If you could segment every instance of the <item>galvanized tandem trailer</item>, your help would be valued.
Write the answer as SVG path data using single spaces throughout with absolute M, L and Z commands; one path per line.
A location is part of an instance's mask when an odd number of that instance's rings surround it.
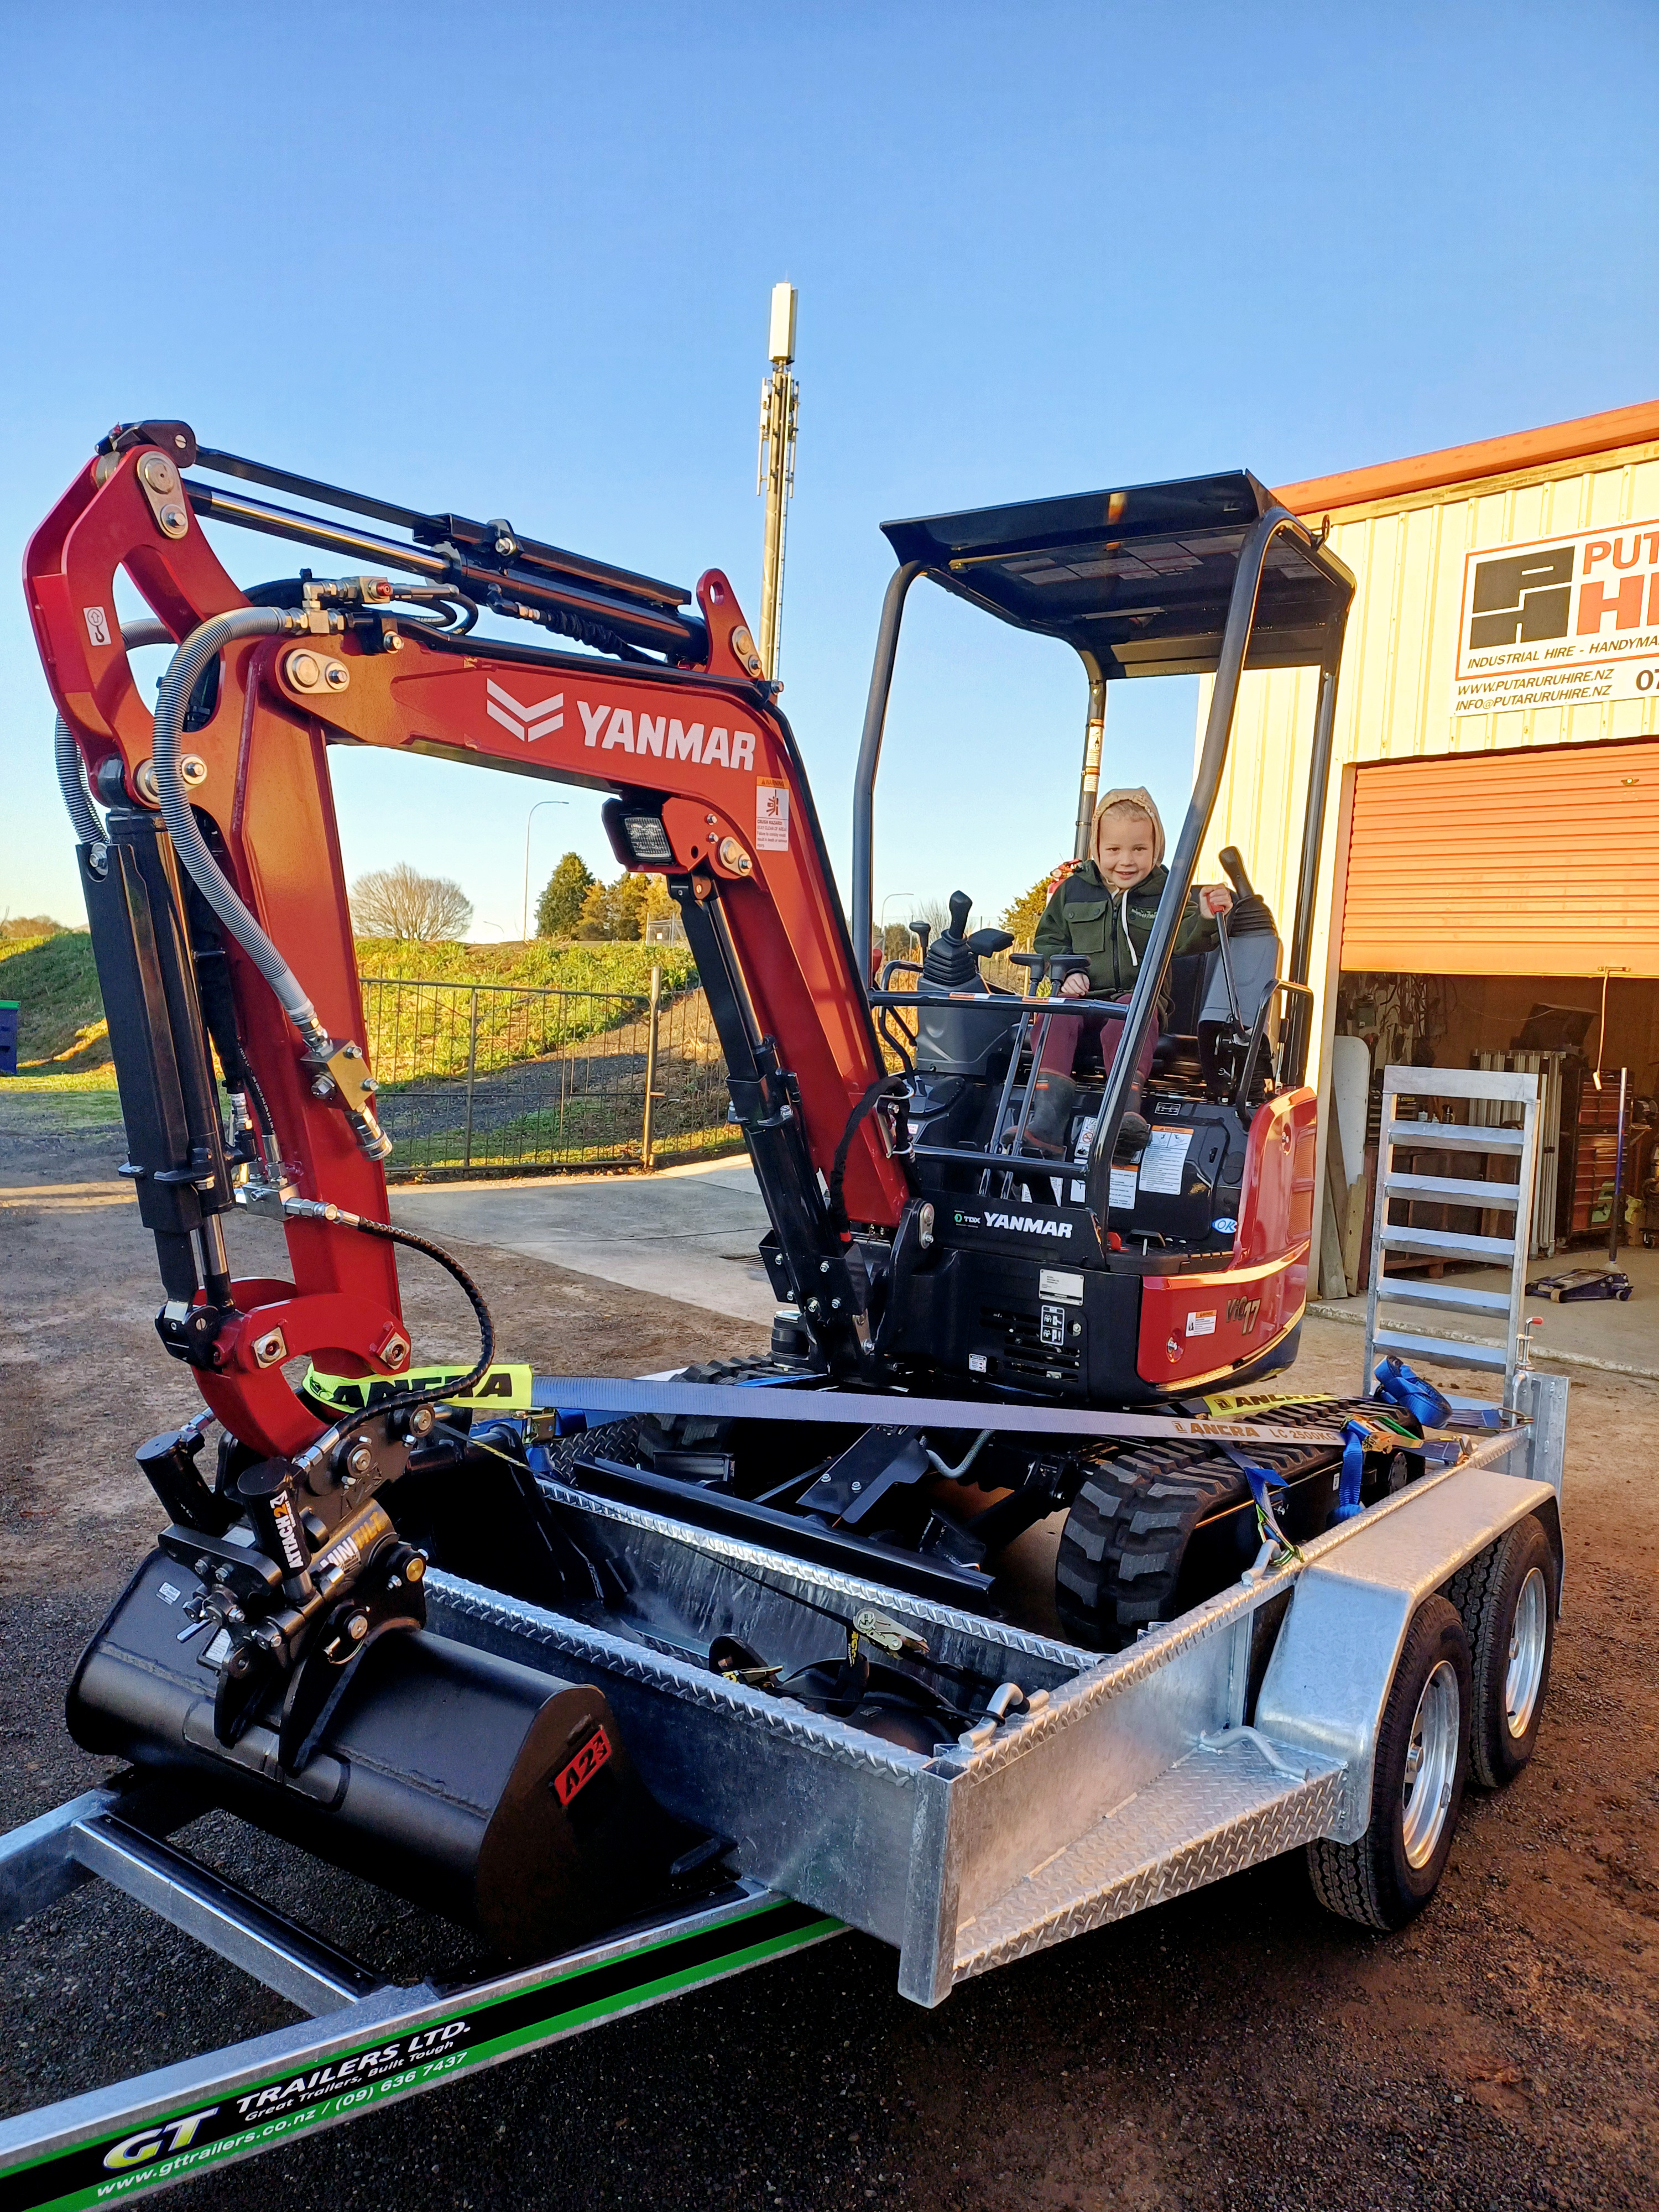
M 1497 1787 L 1527 1763 L 1540 1725 L 1560 1589 L 1565 1386 L 1467 1345 L 1452 1358 L 1506 1369 L 1501 1407 L 1417 1391 L 1420 1412 L 1296 1393 L 1210 1402 L 1288 1367 L 1305 1297 L 1316 1149 L 1308 963 L 1351 574 L 1244 471 L 899 523 L 857 778 L 852 914 L 842 913 L 800 757 L 726 579 L 709 570 L 697 594 L 455 514 L 424 514 L 199 445 L 186 423 L 156 421 L 113 430 L 32 540 L 27 573 L 119 1073 L 133 1175 L 167 1291 L 161 1340 L 197 1372 L 210 1411 L 139 1453 L 171 1522 L 84 1655 L 70 1689 L 72 1734 L 137 1770 L 0 1839 L 0 1925 L 16 1925 L 97 1878 L 250 1972 L 307 2015 L 295 2025 L 0 2123 L 0 2212 L 44 2212 L 161 2189 L 852 1928 L 890 1947 L 905 1997 L 933 2007 L 959 1982 L 1296 1848 L 1325 1907 L 1375 1929 L 1403 1925 L 1440 1880 L 1467 1779 Z M 521 771 L 533 736 L 538 774 L 599 790 L 618 861 L 662 877 L 686 924 L 773 1228 L 761 1251 L 788 1319 L 763 1376 L 541 1379 L 510 1437 L 441 1413 L 492 1369 L 494 1323 L 465 1269 L 386 1212 L 343 879 L 331 872 L 327 743 L 383 744 Z M 963 891 L 908 990 L 872 989 L 872 793 L 905 593 L 919 577 L 1080 653 L 1091 687 L 1077 854 L 1088 850 L 1107 684 L 1175 672 L 1216 677 L 1190 804 L 1125 996 L 1066 996 L 1072 1014 L 1117 1026 L 1110 1060 L 1042 1083 L 1059 991 L 1093 972 L 1091 945 L 1028 956 L 1024 994 L 992 989 Z M 179 1847 L 210 1804 L 484 1936 L 477 1972 L 399 1984 Z M 1317 671 L 1291 956 L 1234 854 L 1237 902 L 1194 878 L 1248 667 Z M 418 1248 L 465 1289 L 481 1327 L 478 1364 L 416 1388 L 392 1268 L 397 1244 Z M 212 520 L 350 555 L 378 573 L 237 588 L 197 526 Z M 996 1617 L 990 1560 L 1065 1507 L 1051 1635 Z M 239 1204 L 283 1224 L 295 1280 L 233 1279 L 222 1218 Z M 1216 920 L 1218 972 L 1189 974 L 1178 1024 L 1160 1001 L 1192 894 Z M 331 1419 L 284 1374 L 302 1352 L 391 1390 Z M 583 653 L 468 635 L 479 605 L 584 644 Z M 250 497 L 250 483 L 409 532 L 408 543 Z M 125 651 L 164 636 L 177 647 L 150 714 Z M 125 567 L 162 620 L 111 632 L 116 571 Z M 1431 1194 L 1530 1214 L 1518 1186 L 1448 1181 Z M 1106 943 L 1109 896 L 1097 883 L 1066 926 Z M 711 1473 L 702 1417 L 751 1438 Z M 626 1447 L 650 1419 L 684 1424 L 646 1464 Z M 994 1501 L 955 1522 L 930 1502 L 951 1483 Z M 194 1463 L 210 1418 L 223 1431 L 214 1490 Z M 1493 1310 L 1494 1294 L 1434 1287 L 1416 1302 Z M 204 1022 L 238 1108 L 222 1127 Z M 1010 1224 L 958 1204 L 977 1193 L 1026 1209 Z M 1202 1170 L 1142 1174 L 1154 1143 Z M 535 1543 L 565 1566 L 518 1580 Z
M 1237 1584 L 1106 1656 L 548 1480 L 548 1500 L 578 1522 L 591 1554 L 628 1561 L 632 1600 L 607 1629 L 433 1572 L 430 1628 L 465 1645 L 603 1688 L 645 1782 L 670 1811 L 727 1844 L 715 1871 L 681 1905 L 560 1956 L 458 1984 L 392 1984 L 169 1842 L 203 1808 L 180 1784 L 133 1773 L 0 1838 L 0 1924 L 10 1927 L 100 1878 L 251 1973 L 308 2016 L 297 2024 L 0 2122 L 0 2208 L 40 2212 L 161 2189 L 855 1928 L 894 1948 L 902 1994 L 932 2007 L 963 1980 L 1300 1846 L 1322 1903 L 1370 1926 L 1399 1924 L 1438 1881 L 1467 1776 L 1492 1787 L 1526 1763 L 1539 1725 L 1561 1585 L 1560 1498 L 1567 1383 L 1523 1368 L 1510 1390 L 1516 1410 L 1456 1399 L 1452 1424 L 1428 1435 L 1424 1475 L 1294 1551 L 1269 1545 Z M 823 1643 L 823 1620 L 874 1616 L 924 1643 L 933 1663 L 1006 1686 L 973 1729 L 924 1753 L 708 1667 L 709 1640 L 732 1618 L 783 1660 L 809 1658 Z

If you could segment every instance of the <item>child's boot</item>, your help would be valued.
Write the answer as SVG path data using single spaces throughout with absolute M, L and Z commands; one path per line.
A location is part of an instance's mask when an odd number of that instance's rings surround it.
M 1070 1076 L 1039 1069 L 1032 1082 L 1030 1110 L 1025 1127 L 1024 1149 L 1036 1155 L 1058 1158 L 1065 1158 L 1071 1125 L 1077 1110 L 1080 1088 Z

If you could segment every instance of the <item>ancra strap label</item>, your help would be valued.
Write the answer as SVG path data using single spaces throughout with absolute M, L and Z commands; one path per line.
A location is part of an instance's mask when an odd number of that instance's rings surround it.
M 303 1388 L 313 1397 L 338 1411 L 354 1413 L 391 1402 L 414 1391 L 442 1388 L 447 1382 L 459 1381 L 470 1371 L 465 1365 L 453 1364 L 414 1368 L 397 1377 L 343 1377 L 309 1370 Z M 452 1399 L 455 1405 L 497 1413 L 527 1413 L 532 1407 L 532 1369 L 528 1364 L 499 1363 L 491 1366 L 471 1390 Z

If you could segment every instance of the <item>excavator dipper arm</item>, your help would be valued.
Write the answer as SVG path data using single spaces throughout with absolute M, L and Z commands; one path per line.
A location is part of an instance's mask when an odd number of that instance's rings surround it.
M 684 915 L 788 1275 L 832 1371 L 854 1375 L 869 1363 L 866 1278 L 827 1194 L 842 1147 L 846 1217 L 890 1231 L 912 1197 L 906 1164 L 868 1099 L 885 1073 L 804 770 L 725 577 L 710 570 L 696 589 L 701 619 L 666 612 L 672 586 L 629 595 L 625 571 L 547 582 L 556 556 L 495 526 L 435 519 L 477 542 L 386 551 L 403 566 L 465 569 L 457 595 L 478 591 L 479 562 L 546 559 L 525 586 L 510 572 L 494 604 L 570 630 L 602 627 L 568 606 L 603 588 L 623 629 L 703 657 L 689 668 L 612 635 L 620 659 L 449 634 L 392 608 L 404 587 L 380 574 L 259 593 L 267 635 L 231 635 L 202 659 L 170 751 L 139 693 L 116 616 L 116 574 L 125 571 L 173 640 L 213 645 L 201 625 L 251 606 L 210 547 L 199 516 L 238 506 L 179 474 L 197 455 L 187 425 L 156 423 L 118 438 L 77 476 L 28 547 L 25 585 L 53 697 L 109 819 L 80 850 L 142 1212 L 156 1237 L 168 1302 L 159 1325 L 231 1435 L 263 1455 L 301 1454 L 324 1426 L 283 1377 L 283 1363 L 304 1352 L 339 1374 L 394 1376 L 410 1362 L 390 1243 L 347 1233 L 332 1211 L 383 1222 L 386 1191 L 326 751 L 331 743 L 416 752 L 607 792 L 606 830 L 626 865 L 664 874 Z M 293 1281 L 230 1279 L 218 1218 L 235 1202 L 238 1177 L 283 1213 Z M 206 1043 L 210 1033 L 228 1089 L 254 1102 L 226 1151 Z M 173 790 L 174 835 L 157 805 Z

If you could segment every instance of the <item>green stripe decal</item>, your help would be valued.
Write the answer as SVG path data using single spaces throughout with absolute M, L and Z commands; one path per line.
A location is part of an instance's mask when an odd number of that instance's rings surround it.
M 842 1923 L 785 1899 L 705 1928 L 664 1936 L 617 1959 L 567 1968 L 527 1988 L 482 1999 L 459 1992 L 454 2011 L 416 2031 L 394 2030 L 319 2064 L 284 2071 L 218 2098 L 207 2084 L 191 2104 L 128 2130 L 0 2172 L 0 2212 L 76 2212 L 161 2189 L 382 2105 L 458 2079 L 461 2075 L 804 1947 L 839 1931 Z M 234 2046 L 222 2055 L 234 2078 Z

